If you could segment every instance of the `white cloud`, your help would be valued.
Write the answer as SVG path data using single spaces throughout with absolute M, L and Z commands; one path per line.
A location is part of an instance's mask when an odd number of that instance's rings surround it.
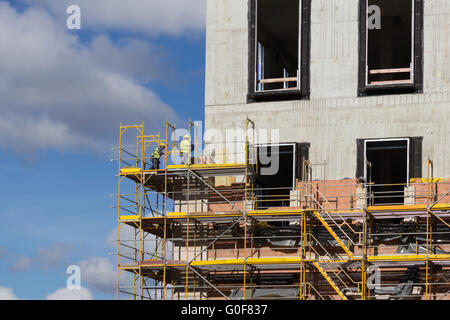
M 206 5 L 206 0 L 131 0 L 127 1 L 119 0 L 40 0 L 38 3 L 48 8 L 58 17 L 65 20 L 68 16 L 66 13 L 66 9 L 69 5 L 76 4 L 80 6 L 82 15 L 82 28 L 87 27 L 104 28 L 140 32 L 153 35 L 162 34 L 178 35 L 188 32 L 194 32 L 203 31 L 205 27 Z M 25 0 L 29 3 L 37 3 L 32 0 Z
M 135 230 L 133 227 L 126 225 L 122 225 L 120 229 L 120 239 L 128 241 L 130 241 L 134 239 L 134 234 Z M 117 244 L 117 227 L 107 236 L 106 240 L 106 244 L 111 247 L 115 248 Z
M 71 131 L 68 125 L 63 123 L 58 123 L 49 119 L 20 118 L 20 117 L 11 116 L 7 118 L 0 119 L 0 137 L 0 147 L 8 148 L 18 153 L 28 149 L 32 151 L 42 148 L 49 148 L 56 147 L 60 148 L 73 147 L 87 147 L 94 150 L 96 145 L 95 140 Z
M 85 148 L 103 151 L 116 142 L 119 122 L 135 124 L 144 121 L 147 127 L 154 129 L 160 126 L 166 118 L 172 119 L 176 118 L 174 111 L 146 86 L 147 82 L 161 79 L 162 74 L 172 73 L 170 68 L 166 71 L 164 60 L 167 54 L 164 50 L 141 40 L 131 39 L 124 39 L 114 43 L 105 36 L 97 36 L 88 44 L 83 44 L 76 35 L 71 33 L 53 16 L 43 9 L 33 6 L 20 14 L 6 2 L 0 2 L 0 80 L 0 103 L 2 111 L 0 122 L 0 148 L 12 149 L 17 152 L 53 148 L 59 149 L 74 148 Z M 96 2 L 91 0 L 84 5 Z
M 19 256 L 9 270 L 13 272 L 26 271 L 28 271 L 32 269 L 32 261 L 29 257 L 25 256 Z
M 88 259 L 78 263 L 81 269 L 81 279 L 85 282 L 88 287 L 99 291 L 105 293 L 114 293 L 116 288 L 116 267 L 106 258 L 92 257 Z
M 3 287 L 0 286 L 0 300 L 18 300 L 18 297 L 14 294 L 12 289 L 11 288 L 7 288 Z
M 126 225 L 122 225 L 120 229 L 120 237 L 121 243 L 125 244 L 129 246 L 133 246 L 134 240 L 134 234 L 135 230 L 133 227 Z M 145 242 L 146 254 L 144 255 L 144 259 L 153 259 L 155 254 L 154 250 L 156 245 L 156 236 L 151 234 L 150 234 L 145 237 Z M 107 245 L 111 247 L 116 248 L 117 242 L 117 227 L 107 236 L 106 241 Z M 169 258 L 172 254 L 172 247 L 171 242 L 166 242 L 166 253 Z M 119 249 L 125 251 L 129 253 L 131 249 L 124 246 Z M 162 255 L 161 248 L 158 252 L 158 255 Z M 137 237 L 139 238 L 139 234 Z
M 49 269 L 57 267 L 63 265 L 67 260 L 67 255 L 70 248 L 66 245 L 62 244 L 54 244 L 49 246 L 37 248 L 37 252 L 36 261 L 39 267 L 45 269 Z
M 89 290 L 85 288 L 75 289 L 61 288 L 52 293 L 48 295 L 47 296 L 47 300 L 94 300 L 93 296 Z
M 46 246 L 41 246 L 36 249 L 36 254 L 32 257 L 16 254 L 5 248 L 2 255 L 0 255 L 0 259 L 5 261 L 8 266 L 8 270 L 12 272 L 20 272 L 32 270 L 35 267 L 44 270 L 59 268 L 65 265 L 68 261 L 68 256 L 72 249 L 70 245 L 60 243 L 56 243 Z

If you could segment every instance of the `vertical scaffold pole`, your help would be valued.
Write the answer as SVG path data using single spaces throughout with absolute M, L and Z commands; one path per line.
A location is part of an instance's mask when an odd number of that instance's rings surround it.
M 248 208 L 247 204 L 248 200 L 248 189 L 249 179 L 248 175 L 249 159 L 249 128 L 251 123 L 254 132 L 254 123 L 249 118 L 247 113 L 246 118 L 246 126 L 245 149 L 245 155 L 244 184 L 244 227 L 244 268 L 243 299 L 246 300 L 246 280 L 247 264 L 246 262 L 248 257 L 247 254 L 247 216 Z
M 145 214 L 144 212 L 145 206 L 145 196 L 144 192 L 145 188 L 144 183 L 144 155 L 143 157 L 144 151 L 144 123 L 142 123 L 142 128 L 137 130 L 140 134 L 138 141 L 137 150 L 138 152 L 139 146 L 141 151 L 137 153 L 137 162 L 140 162 L 140 166 L 136 166 L 141 168 L 140 185 L 139 210 L 139 234 L 140 238 L 139 247 L 140 252 L 139 253 L 139 260 L 141 261 L 145 259 L 144 254 L 145 250 L 144 245 L 144 241 L 142 224 L 142 220 Z M 140 300 L 143 300 L 143 283 L 141 266 L 139 266 L 139 294 Z
M 190 213 L 190 171 L 191 153 L 191 149 L 189 149 L 188 158 L 186 165 L 187 166 L 186 177 L 187 181 L 186 182 L 186 262 L 185 271 L 186 275 L 185 286 L 185 300 L 189 299 L 188 295 L 189 291 L 189 253 L 189 243 L 190 221 L 190 217 L 189 219 Z M 191 125 L 192 123 L 189 117 L 188 124 L 188 128 L 189 142 L 191 142 Z
M 429 281 L 430 275 L 430 266 L 429 253 L 431 249 L 432 241 L 432 228 L 430 219 L 431 207 L 433 202 L 432 197 L 433 199 L 433 190 L 431 181 L 433 178 L 433 164 L 432 160 L 428 159 L 427 174 L 427 198 L 426 227 L 426 299 L 430 301 L 431 295 L 431 290 Z
M 305 292 L 306 294 L 305 285 L 306 271 L 305 266 L 306 268 L 304 261 L 306 257 L 305 253 L 306 245 L 306 217 L 305 213 L 302 213 L 300 221 L 300 228 L 301 232 L 300 239 L 300 254 L 301 258 L 300 265 L 300 274 L 299 278 L 300 290 L 299 296 L 300 300 L 305 300 Z
M 119 164 L 118 173 L 118 206 L 117 204 L 118 212 L 118 220 L 116 246 L 116 264 L 117 262 L 116 271 L 116 300 L 120 299 L 119 298 L 119 255 L 120 243 L 119 245 L 120 237 L 120 209 L 121 179 L 121 159 L 122 137 L 122 123 L 120 123 L 119 132 L 119 141 L 118 160 Z
M 361 299 L 363 300 L 367 300 L 367 258 L 368 254 L 367 249 L 368 239 L 367 235 L 368 229 L 368 212 L 367 205 L 364 209 L 364 213 L 363 234 L 363 252 L 361 270 L 362 271 L 361 278 Z
M 133 237 L 133 246 L 134 262 L 139 264 L 139 258 L 138 247 L 140 248 L 140 244 L 138 245 L 137 240 L 140 229 L 134 228 Z M 138 188 L 139 184 L 135 182 L 134 187 L 134 215 L 140 216 L 140 205 L 138 195 Z M 137 129 L 136 138 L 136 142 L 135 157 L 136 155 L 135 163 L 135 167 L 138 168 L 139 166 L 139 129 Z M 134 279 L 133 284 L 133 300 L 137 300 L 138 296 L 136 292 L 136 282 L 139 278 L 140 272 L 138 271 L 133 274 Z M 137 178 L 142 180 L 142 174 Z
M 163 204 L 163 208 L 164 226 L 162 246 L 163 260 L 163 274 L 162 295 L 162 299 L 165 300 L 166 298 L 165 292 L 167 267 L 166 254 L 166 247 L 167 225 L 167 165 L 166 167 L 167 159 L 167 149 L 164 155 L 164 164 L 163 162 L 164 170 L 164 187 Z M 168 126 L 169 124 L 166 118 L 166 125 L 165 132 L 166 141 L 167 143 L 168 131 Z M 159 140 L 158 145 L 161 144 Z

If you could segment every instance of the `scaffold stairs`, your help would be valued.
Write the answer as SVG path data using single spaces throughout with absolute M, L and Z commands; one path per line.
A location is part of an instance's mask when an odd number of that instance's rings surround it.
M 337 242 L 339 245 L 346 253 L 349 257 L 350 259 L 354 259 L 354 257 L 352 253 L 349 249 L 343 242 L 342 240 L 331 227 L 324 219 L 320 213 L 316 211 L 313 211 L 314 216 L 316 217 L 327 230 L 331 235 Z
M 317 262 L 313 262 L 314 265 L 317 269 L 327 281 L 335 291 L 340 297 L 340 298 L 344 300 L 348 300 L 344 293 L 341 290 L 338 286 L 333 280 L 330 276 L 321 265 Z
M 349 248 L 350 245 L 359 245 L 355 243 L 351 234 L 360 236 L 353 228 L 340 214 L 336 212 L 331 213 L 327 209 L 328 201 L 313 183 L 309 183 L 309 187 L 311 188 L 311 194 L 305 196 L 310 198 L 316 210 L 313 210 L 313 214 L 320 222 L 346 253 L 350 259 L 355 259 Z M 318 200 L 319 197 L 321 201 Z

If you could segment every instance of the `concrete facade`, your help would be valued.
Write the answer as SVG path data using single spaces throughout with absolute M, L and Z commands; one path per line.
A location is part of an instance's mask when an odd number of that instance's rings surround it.
M 206 50 L 205 119 L 206 129 L 217 129 L 224 131 L 229 128 L 245 128 L 245 115 L 256 122 L 256 128 L 279 129 L 281 142 L 311 142 L 310 159 L 312 163 L 326 163 L 326 179 L 354 178 L 356 170 L 356 139 L 423 136 L 422 174 L 426 176 L 428 157 L 434 161 L 434 177 L 450 177 L 450 0 L 424 0 L 424 70 L 423 93 L 358 97 L 358 65 L 359 57 L 358 0 L 311 0 L 311 27 L 310 100 L 247 103 L 248 85 L 249 33 L 248 0 L 208 0 Z M 316 177 L 323 179 L 322 167 L 316 171 Z

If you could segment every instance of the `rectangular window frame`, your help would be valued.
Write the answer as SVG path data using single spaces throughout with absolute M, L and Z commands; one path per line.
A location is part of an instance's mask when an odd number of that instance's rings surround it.
M 412 52 L 411 79 L 411 83 L 383 84 L 368 84 L 368 42 L 367 28 L 368 6 L 368 0 L 359 0 L 359 69 L 358 92 L 358 96 L 393 94 L 412 93 L 423 93 L 423 5 L 423 0 L 412 0 L 412 4 L 413 10 L 412 15 L 413 33 L 412 46 L 411 48 Z
M 366 159 L 366 141 L 372 142 L 383 141 L 389 141 L 408 140 L 408 186 L 411 178 L 418 178 L 422 177 L 422 171 L 423 141 L 423 137 L 408 137 L 402 136 L 404 137 L 371 138 L 362 138 L 356 139 L 356 173 L 355 175 L 356 179 L 366 181 L 367 177 Z
M 299 0 L 300 4 L 299 23 L 299 60 L 298 65 L 299 73 L 297 76 L 297 88 L 288 90 L 279 90 L 259 91 L 257 78 L 259 73 L 257 60 L 259 47 L 257 40 L 257 0 L 249 0 L 249 12 L 248 16 L 249 24 L 249 63 L 248 68 L 249 72 L 248 81 L 248 89 L 247 102 L 250 103 L 264 101 L 273 101 L 296 100 L 309 99 L 310 95 L 310 54 L 311 30 L 310 25 L 311 9 L 311 0 Z
M 410 138 L 388 138 L 384 139 L 368 139 L 364 140 L 364 164 L 367 164 L 367 144 L 371 142 L 383 142 L 402 141 L 406 141 L 407 145 L 407 158 L 406 177 L 407 175 L 406 183 L 409 187 L 410 177 L 410 173 L 411 149 L 410 145 L 411 143 Z M 364 177 L 365 181 L 368 181 L 367 172 L 367 165 L 364 165 Z
M 259 148 L 265 148 L 269 147 L 273 148 L 274 147 L 291 146 L 293 149 L 293 166 L 292 185 L 292 190 L 294 190 L 296 186 L 295 187 L 296 177 L 296 173 L 298 169 L 297 166 L 297 143 L 264 143 L 260 144 L 256 144 L 255 146 L 259 152 Z

